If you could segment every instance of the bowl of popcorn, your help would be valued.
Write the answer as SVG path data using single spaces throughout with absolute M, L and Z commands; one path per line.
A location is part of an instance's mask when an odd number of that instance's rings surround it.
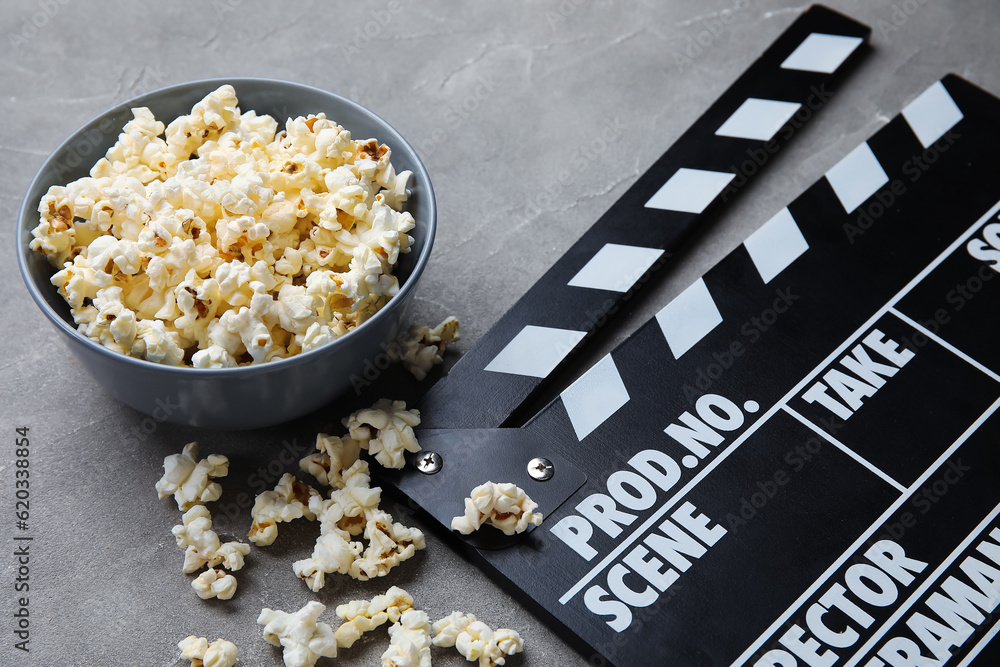
M 435 199 L 427 172 L 412 147 L 386 122 L 362 106 L 327 91 L 285 81 L 241 78 L 190 82 L 147 93 L 101 114 L 64 141 L 44 163 L 28 190 L 19 218 L 20 271 L 35 302 L 61 333 L 84 367 L 117 399 L 160 420 L 218 429 L 248 429 L 281 423 L 320 408 L 350 388 L 365 364 L 388 348 L 430 254 L 436 226 Z

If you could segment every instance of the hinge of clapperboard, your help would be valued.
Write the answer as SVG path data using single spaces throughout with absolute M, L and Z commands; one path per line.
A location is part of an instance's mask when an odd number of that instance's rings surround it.
M 427 393 L 420 402 L 422 421 L 418 434 L 423 452 L 410 457 L 405 471 L 380 473 L 380 484 L 397 489 L 447 527 L 451 517 L 461 513 L 464 497 L 489 474 L 492 479 L 516 483 L 527 490 L 543 512 L 552 512 L 584 484 L 589 472 L 562 456 L 554 438 L 528 436 L 522 428 L 503 428 L 538 396 L 555 385 L 601 326 L 613 320 L 623 301 L 666 264 L 694 232 L 710 225 L 771 163 L 773 158 L 824 109 L 843 79 L 866 53 L 871 28 L 824 6 L 814 5 L 804 12 L 627 191 Z M 582 437 L 594 427 L 595 412 L 582 400 L 571 418 L 576 436 Z M 489 531 L 463 539 L 475 548 L 500 548 L 512 542 Z M 543 483 L 533 478 L 528 465 L 537 465 L 540 458 L 556 473 Z M 434 476 L 416 473 L 420 457 L 441 456 Z

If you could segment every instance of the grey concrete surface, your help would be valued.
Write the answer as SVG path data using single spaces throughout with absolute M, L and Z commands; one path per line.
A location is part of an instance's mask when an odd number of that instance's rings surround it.
M 155 87 L 205 77 L 266 75 L 330 89 L 375 110 L 414 143 L 430 171 L 438 195 L 440 232 L 411 316 L 430 323 L 453 313 L 462 321 L 462 339 L 448 359 L 459 357 L 806 7 L 777 0 L 694 0 L 619 2 L 608 0 L 510 0 L 496 3 L 398 0 L 398 10 L 383 26 L 376 21 L 392 3 L 386 1 L 266 4 L 240 0 L 174 3 L 66 0 L 3 0 L 0 4 L 0 187 L 3 305 L 0 315 L 0 427 L 0 665 L 179 665 L 176 642 L 190 633 L 227 638 L 239 645 L 242 665 L 279 665 L 280 652 L 262 640 L 255 618 L 263 606 L 294 610 L 313 598 L 331 607 L 401 584 L 435 617 L 461 607 L 495 626 L 515 627 L 525 638 L 525 653 L 508 661 L 513 667 L 598 664 L 577 653 L 432 533 L 426 550 L 384 579 L 366 583 L 335 577 L 319 595 L 306 590 L 289 565 L 310 552 L 317 527 L 304 522 L 284 527 L 274 547 L 253 550 L 233 601 L 202 602 L 193 594 L 169 529 L 181 516 L 171 501 L 158 501 L 154 489 L 164 456 L 197 439 L 205 453 L 227 454 L 232 464 L 221 501 L 235 518 L 221 522 L 224 540 L 241 534 L 249 524 L 249 506 L 237 503 L 238 494 L 269 486 L 310 447 L 317 429 L 336 423 L 347 408 L 343 403 L 281 427 L 242 433 L 207 432 L 155 422 L 117 403 L 90 380 L 29 299 L 16 271 L 14 223 L 27 183 L 46 156 L 70 132 L 107 107 Z M 872 51 L 842 92 L 775 162 L 772 169 L 632 307 L 630 323 L 619 326 L 589 358 L 596 360 L 932 83 L 952 71 L 995 93 L 1000 92 L 1000 4 L 993 0 L 831 0 L 829 5 L 873 26 Z M 15 649 L 14 429 L 31 428 L 30 654 Z M 387 641 L 384 629 L 341 653 L 337 665 L 375 665 Z M 609 122 L 625 129 L 613 144 L 591 143 Z M 435 649 L 435 665 L 468 664 L 455 652 Z M 734 13 L 725 26 L 717 20 L 725 9 Z

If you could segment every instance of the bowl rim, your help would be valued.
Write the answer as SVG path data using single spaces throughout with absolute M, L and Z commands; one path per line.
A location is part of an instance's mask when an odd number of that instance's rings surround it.
M 314 86 L 286 80 L 263 77 L 215 77 L 174 84 L 142 93 L 102 111 L 80 126 L 54 148 L 38 169 L 27 188 L 17 219 L 18 264 L 21 276 L 33 300 L 52 323 L 72 340 L 88 347 L 112 362 L 137 366 L 137 370 L 156 371 L 168 374 L 188 375 L 194 373 L 223 377 L 232 375 L 249 376 L 312 362 L 316 357 L 333 353 L 346 339 L 363 331 L 368 323 L 391 317 L 392 305 L 406 302 L 406 295 L 413 290 L 429 260 L 436 234 L 437 220 L 436 198 L 429 175 L 415 148 L 388 122 L 368 108 L 336 93 Z M 222 85 L 230 84 L 237 88 L 240 83 L 259 85 L 273 85 L 300 89 L 332 98 L 339 104 L 352 108 L 356 112 L 369 117 L 392 138 L 394 150 L 401 145 L 413 156 L 412 172 L 422 187 L 421 196 L 426 195 L 429 214 L 425 223 L 424 244 L 409 275 L 396 294 L 368 320 L 330 343 L 302 353 L 264 363 L 228 368 L 204 368 L 165 365 L 113 351 L 83 335 L 52 309 L 28 270 L 27 259 L 31 251 L 24 239 L 35 226 L 25 224 L 26 219 L 37 216 L 37 203 L 30 198 L 50 165 L 86 132 L 99 124 L 108 116 L 144 106 L 144 101 L 162 97 L 174 91 L 205 87 L 205 95 Z

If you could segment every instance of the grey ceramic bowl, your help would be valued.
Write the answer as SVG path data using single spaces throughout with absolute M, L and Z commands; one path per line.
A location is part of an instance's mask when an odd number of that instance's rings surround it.
M 254 78 L 234 78 L 197 81 L 160 89 L 129 100 L 91 120 L 60 145 L 45 162 L 29 187 L 19 215 L 18 254 L 21 274 L 34 300 L 65 339 L 84 367 L 117 399 L 157 420 L 225 430 L 257 428 L 284 422 L 319 408 L 352 388 L 351 377 L 362 373 L 367 361 L 378 359 L 395 334 L 429 257 L 436 227 L 436 204 L 428 173 L 414 150 L 399 133 L 368 109 L 332 93 L 296 83 Z M 332 343 L 300 355 L 260 365 L 227 369 L 201 369 L 163 366 L 110 351 L 77 332 L 68 306 L 48 280 L 54 272 L 45 257 L 29 249 L 30 232 L 38 223 L 37 205 L 50 185 L 65 184 L 88 174 L 90 167 L 112 146 L 134 107 L 147 107 L 164 123 L 186 112 L 209 92 L 226 83 L 234 85 L 241 110 L 273 115 L 282 127 L 286 118 L 322 112 L 349 130 L 356 139 L 374 137 L 392 148 L 392 161 L 397 171 L 410 170 L 414 173 L 407 208 L 416 220 L 412 252 L 401 256 L 396 272 L 402 286 L 396 296 L 370 320 Z

